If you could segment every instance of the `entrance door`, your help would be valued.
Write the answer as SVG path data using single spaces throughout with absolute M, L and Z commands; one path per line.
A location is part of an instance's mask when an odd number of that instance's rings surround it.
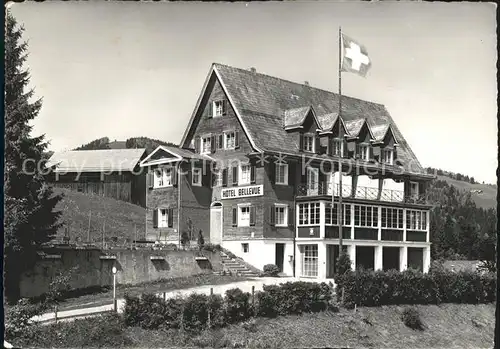
M 211 207 L 210 216 L 210 242 L 213 244 L 222 244 L 223 219 L 223 215 L 222 206 L 220 203 L 216 203 Z
M 275 252 L 275 263 L 278 268 L 279 268 L 280 272 L 283 272 L 284 260 L 284 256 L 285 244 L 281 243 L 276 243 Z
M 307 192 L 308 196 L 313 196 L 318 195 L 319 179 L 319 169 L 317 168 L 312 168 L 308 167 L 307 170 L 307 188 L 308 188 Z

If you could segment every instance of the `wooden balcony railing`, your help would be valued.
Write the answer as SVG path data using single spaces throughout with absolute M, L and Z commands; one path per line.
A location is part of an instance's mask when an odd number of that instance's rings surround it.
M 407 203 L 418 204 L 427 204 L 428 202 L 425 195 L 419 195 L 405 196 L 403 191 L 387 189 L 382 189 L 381 192 L 378 188 L 357 186 L 354 193 L 351 185 L 342 185 L 342 197 L 346 197 L 353 198 L 378 201 Z M 317 182 L 319 183 L 305 184 L 299 184 L 297 188 L 297 196 L 300 197 L 328 196 L 338 196 L 339 192 L 339 184 L 332 185 L 327 182 Z

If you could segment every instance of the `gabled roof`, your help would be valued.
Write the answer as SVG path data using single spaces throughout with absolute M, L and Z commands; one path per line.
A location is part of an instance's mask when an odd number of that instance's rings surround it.
M 212 66 L 197 104 L 199 109 L 208 82 L 212 74 L 216 75 L 232 106 L 253 148 L 257 151 L 282 152 L 300 155 L 298 139 L 295 135 L 285 132 L 283 116 L 286 110 L 310 106 L 316 111 L 317 115 L 333 115 L 338 112 L 339 98 L 337 94 L 310 86 L 296 83 L 243 69 L 215 63 Z M 365 118 L 369 128 L 379 125 L 391 125 L 393 132 L 399 143 L 398 158 L 403 164 L 405 169 L 414 173 L 425 174 L 424 170 L 384 106 L 380 104 L 342 95 L 342 118 L 349 132 L 357 133 L 358 123 L 363 123 Z M 191 126 L 196 113 L 196 109 L 190 121 Z M 181 145 L 186 141 L 187 129 Z M 349 122 L 351 126 L 351 131 L 347 126 Z M 322 124 L 328 123 L 323 119 Z
M 122 171 L 132 171 L 138 164 L 147 149 L 116 149 L 94 150 L 87 150 L 69 151 L 54 153 L 45 166 L 50 167 L 57 166 L 55 172 L 71 173 L 76 172 L 99 172 Z
M 284 115 L 284 127 L 287 128 L 301 126 L 305 120 L 305 119 L 307 115 L 310 111 L 311 110 L 310 106 L 306 106 L 304 107 L 294 108 L 285 110 Z
M 155 165 L 168 163 L 172 163 L 184 160 L 202 160 L 213 161 L 213 159 L 207 155 L 199 154 L 195 153 L 193 150 L 187 149 L 171 146 L 166 146 L 160 145 L 145 158 L 141 161 L 140 166 L 142 167 Z M 156 154 L 163 151 L 168 156 L 164 156 L 159 158 L 153 159 Z
M 385 139 L 386 135 L 390 132 L 391 133 L 394 140 L 395 144 L 398 144 L 398 141 L 395 135 L 391 125 L 378 125 L 371 128 L 374 138 L 375 142 L 381 142 Z

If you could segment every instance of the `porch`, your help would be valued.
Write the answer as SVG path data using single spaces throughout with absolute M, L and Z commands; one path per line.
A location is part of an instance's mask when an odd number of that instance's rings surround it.
M 409 268 L 426 272 L 428 272 L 430 265 L 430 243 L 409 243 L 405 244 L 397 243 L 375 243 L 372 241 L 359 241 L 355 242 L 347 241 L 343 245 L 343 249 L 347 252 L 350 258 L 352 270 L 356 270 L 361 268 L 369 270 L 394 270 L 403 271 Z M 297 277 L 318 279 L 333 278 L 336 268 L 336 261 L 339 255 L 339 246 L 338 241 L 333 242 L 327 241 L 305 241 L 297 243 L 296 258 L 296 273 Z

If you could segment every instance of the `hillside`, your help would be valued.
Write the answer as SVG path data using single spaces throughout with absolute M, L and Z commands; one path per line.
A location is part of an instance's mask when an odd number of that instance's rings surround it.
M 92 141 L 88 143 L 74 149 L 75 150 L 86 150 L 109 149 L 119 149 L 142 148 L 146 148 L 147 152 L 150 153 L 160 145 L 171 146 L 176 146 L 178 145 L 171 142 L 148 138 L 149 137 L 134 137 L 130 138 L 125 141 L 110 141 L 109 137 L 104 137 Z
M 59 188 L 54 188 L 54 193 L 62 193 L 65 197 L 56 205 L 56 210 L 63 211 L 62 220 L 66 225 L 59 230 L 57 239 L 62 240 L 67 233 L 71 243 L 79 242 L 84 243 L 88 241 L 89 223 L 90 220 L 90 241 L 101 244 L 104 230 L 105 241 L 109 244 L 117 245 L 123 245 L 130 242 L 135 239 L 135 231 L 137 231 L 137 239 L 144 239 L 145 235 L 145 209 L 139 206 L 110 198 L 84 194 Z
M 477 183 L 473 184 L 462 180 L 453 179 L 447 176 L 438 175 L 436 180 L 442 180 L 453 186 L 457 189 L 463 191 L 470 192 L 472 200 L 474 201 L 477 206 L 485 209 L 492 208 L 496 208 L 497 204 L 497 189 L 496 185 L 486 184 L 481 184 Z

